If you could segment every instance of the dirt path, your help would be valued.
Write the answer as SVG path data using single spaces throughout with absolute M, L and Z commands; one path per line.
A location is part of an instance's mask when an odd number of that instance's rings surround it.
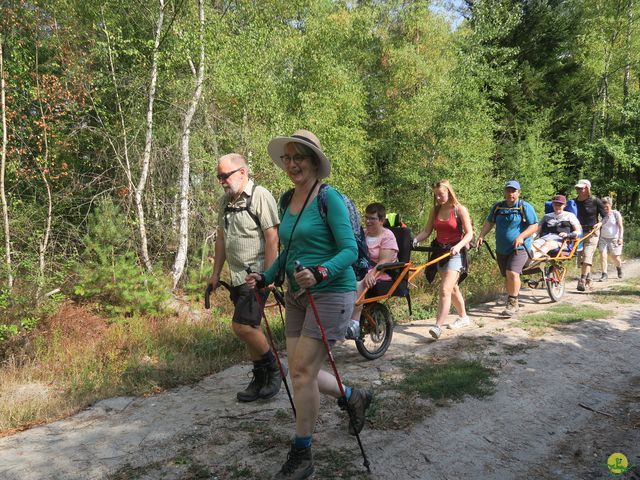
M 345 433 L 346 420 L 328 400 L 323 400 L 314 446 L 318 478 L 425 479 L 587 479 L 614 478 L 606 469 L 607 458 L 614 452 L 623 452 L 631 464 L 640 465 L 640 306 L 637 286 L 619 295 L 620 302 L 602 302 L 603 297 L 575 292 L 575 281 L 570 281 L 563 303 L 582 304 L 598 303 L 611 314 L 607 319 L 580 322 L 549 331 L 537 338 L 496 315 L 502 308 L 490 303 L 472 312 L 478 325 L 455 332 L 448 330 L 438 343 L 430 341 L 427 332 L 428 320 L 397 326 L 390 351 L 381 359 L 370 363 L 360 356 L 351 342 L 339 346 L 334 354 L 346 383 L 373 386 L 377 396 L 377 411 L 361 435 L 373 472 L 365 475 L 356 440 Z M 0 480 L 60 479 L 192 479 L 269 478 L 282 464 L 294 423 L 284 388 L 272 402 L 238 404 L 234 392 L 244 383 L 248 365 L 238 365 L 195 384 L 147 398 L 113 398 L 101 402 L 71 418 L 0 439 Z M 402 397 L 392 387 L 407 360 L 433 361 L 452 356 L 481 360 L 497 371 L 495 394 L 483 399 L 466 397 L 462 402 L 431 402 Z M 547 309 L 551 304 L 543 290 L 522 290 L 526 313 Z M 625 264 L 626 277 L 640 277 L 640 261 Z M 640 478 L 640 473 L 629 473 L 616 478 Z M 621 283 L 617 280 L 610 280 L 606 288 Z

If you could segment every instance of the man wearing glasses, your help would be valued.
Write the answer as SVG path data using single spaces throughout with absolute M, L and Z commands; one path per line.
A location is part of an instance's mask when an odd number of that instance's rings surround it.
M 578 291 L 584 291 L 591 286 L 591 279 L 590 277 L 594 254 L 598 245 L 599 237 L 598 229 L 601 225 L 597 217 L 604 218 L 606 215 L 601 199 L 591 196 L 591 181 L 583 179 L 576 183 L 575 188 L 577 195 L 575 200 L 577 208 L 577 216 L 583 231 L 583 235 L 586 235 L 592 231 L 596 230 L 592 235 L 583 242 L 583 248 L 578 254 L 578 263 L 581 267 L 581 276 L 576 287 Z
M 220 285 L 220 278 L 224 262 L 228 262 L 231 278 L 231 298 L 235 307 L 232 322 L 232 330 L 248 347 L 250 357 L 253 362 L 253 377 L 246 389 L 237 393 L 237 399 L 242 402 L 251 402 L 260 398 L 267 399 L 277 395 L 281 385 L 280 372 L 274 355 L 260 327 L 261 309 L 256 300 L 254 291 L 245 284 L 247 265 L 253 271 L 262 272 L 272 264 L 278 254 L 278 236 L 277 229 L 279 222 L 276 201 L 268 190 L 255 184 L 249 177 L 249 169 L 246 159 L 238 154 L 232 153 L 219 158 L 217 166 L 217 178 L 224 191 L 218 203 L 218 220 L 213 273 L 207 284 L 214 290 Z M 261 300 L 266 301 L 266 294 Z

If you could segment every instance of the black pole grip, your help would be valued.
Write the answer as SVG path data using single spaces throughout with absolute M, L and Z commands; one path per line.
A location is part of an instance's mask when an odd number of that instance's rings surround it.
M 303 270 L 304 268 L 301 263 L 297 260 L 295 261 L 294 262 L 294 268 L 296 272 L 299 272 Z
M 204 300 L 204 305 L 206 310 L 210 309 L 210 296 L 213 290 L 213 285 L 209 284 L 208 284 L 205 291 Z

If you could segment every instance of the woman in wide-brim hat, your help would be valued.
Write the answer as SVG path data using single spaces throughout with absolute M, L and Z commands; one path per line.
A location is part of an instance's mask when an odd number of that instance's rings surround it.
M 269 269 L 262 274 L 252 274 L 246 277 L 248 286 L 270 285 L 276 278 L 280 268 L 285 270 L 289 283 L 286 299 L 286 321 L 285 334 L 296 409 L 296 432 L 287 460 L 275 479 L 308 478 L 314 471 L 311 449 L 311 441 L 319 410 L 320 392 L 340 399 L 340 389 L 335 377 L 321 368 L 327 356 L 319 327 L 304 290 L 311 292 L 328 340 L 332 344 L 344 338 L 355 300 L 356 278 L 351 266 L 357 258 L 357 248 L 348 212 L 340 193 L 326 185 L 326 219 L 321 216 L 318 204 L 318 194 L 322 179 L 330 175 L 330 161 L 322 150 L 319 139 L 308 130 L 298 130 L 292 136 L 275 138 L 268 144 L 268 152 L 275 164 L 286 172 L 294 186 L 287 205 L 280 205 L 284 210 L 279 228 L 280 241 L 284 249 Z M 364 427 L 365 412 L 371 401 L 372 392 L 344 386 L 348 404 L 354 413 L 354 425 L 349 424 L 349 432 L 354 434 Z M 297 273 L 293 264 L 297 261 L 306 267 Z

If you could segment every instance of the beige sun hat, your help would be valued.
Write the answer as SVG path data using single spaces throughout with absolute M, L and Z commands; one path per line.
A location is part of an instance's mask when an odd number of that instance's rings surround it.
M 284 155 L 286 144 L 294 142 L 302 144 L 313 150 L 316 154 L 319 162 L 317 173 L 318 179 L 329 177 L 331 169 L 330 162 L 326 155 L 322 152 L 320 142 L 316 135 L 307 130 L 299 129 L 293 133 L 290 137 L 277 137 L 270 141 L 267 148 L 269 154 L 275 164 L 285 171 L 285 166 L 283 161 L 280 157 Z

